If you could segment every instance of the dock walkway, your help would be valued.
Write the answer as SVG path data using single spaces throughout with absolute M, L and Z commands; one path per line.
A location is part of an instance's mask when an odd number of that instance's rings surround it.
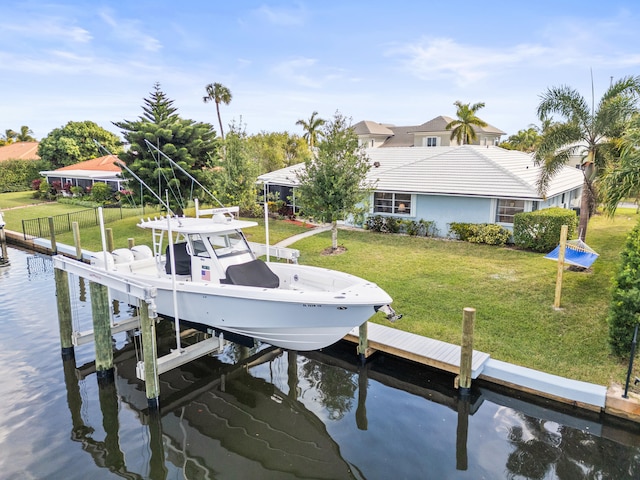
M 371 349 L 387 353 L 452 373 L 458 374 L 460 369 L 461 346 L 456 345 L 373 323 L 368 322 L 368 344 Z M 486 363 L 491 358 L 489 354 L 474 350 L 472 357 L 472 379 L 477 378 L 482 372 Z M 359 328 L 354 328 L 344 339 L 358 344 L 359 338 Z

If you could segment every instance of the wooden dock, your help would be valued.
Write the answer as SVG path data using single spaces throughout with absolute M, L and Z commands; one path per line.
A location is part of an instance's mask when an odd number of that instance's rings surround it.
M 422 364 L 455 374 L 459 374 L 460 368 L 461 346 L 448 343 L 374 323 L 368 322 L 368 345 L 371 350 L 384 352 Z M 472 379 L 478 378 L 491 355 L 474 350 L 472 358 Z M 355 327 L 344 339 L 357 344 L 359 340 L 359 329 Z

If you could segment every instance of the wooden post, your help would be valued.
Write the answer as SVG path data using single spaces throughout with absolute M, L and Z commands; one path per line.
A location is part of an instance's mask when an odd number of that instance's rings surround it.
M 77 221 L 73 221 L 75 222 L 72 222 L 72 227 L 75 249 L 76 247 L 76 259 L 81 260 L 82 260 L 82 251 L 81 246 L 79 226 Z
M 564 267 L 564 262 L 566 249 L 566 245 L 568 229 L 568 225 L 562 225 L 561 229 L 560 242 L 560 246 L 558 256 L 558 263 L 556 284 L 554 304 L 554 309 L 559 309 L 560 307 L 561 292 L 562 288 L 562 283 Z
M 113 232 L 112 228 L 106 228 L 105 231 L 106 236 L 107 250 L 108 252 L 112 252 L 114 249 L 114 243 Z
M 128 248 L 130 249 L 134 247 L 135 245 L 135 239 L 131 237 L 129 238 L 128 239 Z
M 147 401 L 150 410 L 159 410 L 159 397 L 160 393 L 159 378 L 157 366 L 156 324 L 154 318 L 150 317 L 149 312 L 149 307 L 146 302 L 142 301 L 139 310 L 142 338 L 144 370 L 144 376 Z
M 6 235 L 4 227 L 0 227 L 0 265 L 8 263 L 8 257 L 7 246 Z M 2 220 L 1 216 L 0 215 L 0 220 Z
M 368 352 L 368 322 L 365 322 L 359 326 L 359 343 L 357 348 L 357 352 L 359 356 L 362 365 L 365 364 Z
M 52 216 L 49 216 L 48 219 L 51 241 L 51 250 L 53 254 L 57 254 L 57 248 L 55 234 L 55 230 L 54 221 Z
M 90 294 L 92 307 L 94 335 L 96 359 L 96 369 L 99 382 L 113 380 L 113 351 L 110 320 L 108 289 L 106 286 L 94 282 L 90 282 Z
M 463 327 L 460 364 L 459 386 L 460 394 L 463 395 L 467 395 L 470 393 L 472 369 L 473 339 L 476 310 L 468 307 L 463 309 Z
M 69 285 L 68 280 L 68 273 L 62 269 L 54 268 L 54 275 L 56 290 L 57 305 L 61 347 L 61 351 L 63 359 L 68 360 L 74 358 L 74 349 L 72 341 L 72 315 Z

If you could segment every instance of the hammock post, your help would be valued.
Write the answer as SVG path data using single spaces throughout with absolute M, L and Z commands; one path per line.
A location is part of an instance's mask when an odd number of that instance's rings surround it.
M 562 225 L 561 229 L 560 242 L 560 246 L 558 254 L 558 263 L 556 285 L 555 291 L 554 308 L 559 310 L 560 306 L 560 303 L 564 265 L 566 247 L 568 230 L 568 225 Z

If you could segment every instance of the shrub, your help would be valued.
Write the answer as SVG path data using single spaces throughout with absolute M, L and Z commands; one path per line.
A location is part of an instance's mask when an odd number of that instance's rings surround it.
M 385 220 L 386 227 L 386 231 L 389 233 L 399 233 L 402 224 L 402 220 L 395 217 L 386 217 Z
M 374 216 L 369 216 L 365 223 L 365 227 L 370 230 L 376 232 L 386 232 L 385 218 L 379 215 Z
M 514 216 L 514 233 L 513 231 L 514 242 L 516 246 L 538 252 L 548 252 L 554 249 L 558 245 L 562 226 L 566 224 L 568 227 L 568 238 L 572 238 L 575 233 L 578 221 L 575 211 L 562 208 L 555 207 L 536 211 L 519 213 Z
M 411 236 L 422 236 L 433 237 L 437 235 L 438 231 L 436 225 L 434 221 L 429 221 L 422 219 L 418 221 L 412 220 L 402 220 L 401 231 Z
M 453 222 L 449 224 L 450 234 L 454 234 L 459 240 L 466 241 L 473 243 L 482 243 L 490 245 L 504 245 L 508 243 L 511 237 L 511 233 L 508 229 L 496 224 L 478 224 L 458 222 Z
M 36 179 L 32 180 L 31 185 L 31 189 L 35 191 L 38 191 L 41 183 L 44 180 L 41 178 Z
M 388 216 L 375 215 L 367 217 L 364 225 L 366 229 L 376 232 L 385 233 L 405 233 L 412 236 L 428 236 L 432 237 L 437 235 L 438 231 L 435 222 L 422 219 L 417 221 Z
M 639 323 L 640 305 L 640 223 L 629 234 L 624 248 L 621 254 L 621 261 L 617 275 L 614 281 L 614 288 L 607 321 L 609 326 L 609 342 L 612 352 L 616 355 L 621 356 L 629 354 L 634 328 Z
M 105 183 L 101 182 L 95 182 L 91 190 L 91 194 L 92 200 L 98 203 L 105 203 L 112 198 L 112 191 L 109 185 Z
M 0 192 L 9 192 L 26 191 L 33 187 L 32 182 L 40 177 L 39 171 L 46 169 L 48 164 L 42 161 L 14 159 L 11 159 L 0 162 Z
M 83 187 L 79 186 L 74 186 L 70 187 L 70 189 L 71 192 L 74 197 L 81 197 L 84 192 L 84 191 Z
M 43 179 L 39 185 L 38 193 L 37 197 L 44 199 L 50 199 L 51 197 L 51 188 L 50 184 L 45 180 L 47 179 Z
M 468 241 L 469 237 L 473 236 L 476 230 L 474 227 L 475 224 L 459 222 L 453 222 L 449 224 L 449 235 L 453 234 L 459 240 L 464 241 Z

